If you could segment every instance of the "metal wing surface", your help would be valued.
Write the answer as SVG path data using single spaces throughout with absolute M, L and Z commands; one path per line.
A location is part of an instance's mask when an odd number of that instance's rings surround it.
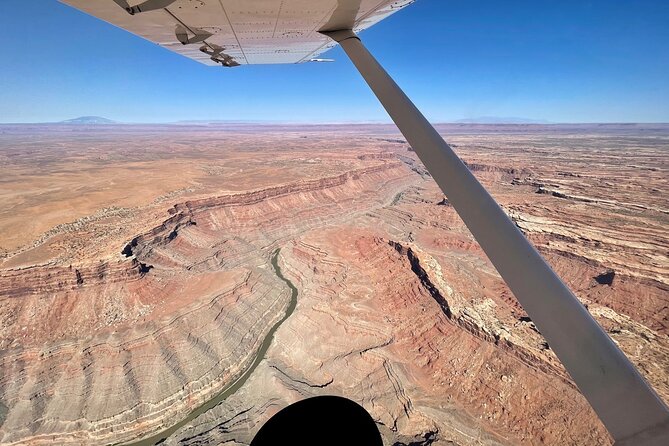
M 366 29 L 416 0 L 59 0 L 64 3 L 180 54 L 208 65 L 233 66 L 251 64 L 273 64 L 306 62 L 335 46 L 336 42 L 318 32 L 352 28 L 356 32 Z

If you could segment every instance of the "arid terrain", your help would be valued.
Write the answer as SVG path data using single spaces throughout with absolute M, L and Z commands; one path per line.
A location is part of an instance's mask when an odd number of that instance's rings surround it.
M 526 313 L 521 308 L 402 136 L 391 125 L 313 126 L 187 124 L 163 126 L 2 125 L 0 129 L 0 441 L 4 445 L 153 444 L 165 438 L 164 445 L 245 445 L 269 417 L 292 402 L 320 394 L 342 395 L 361 403 L 375 418 L 387 445 L 610 445 L 612 440 Z M 669 402 L 669 125 L 442 125 L 438 129 L 664 399 Z

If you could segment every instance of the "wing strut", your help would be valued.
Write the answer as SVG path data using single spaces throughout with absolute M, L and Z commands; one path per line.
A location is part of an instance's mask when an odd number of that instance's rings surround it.
M 322 32 L 340 44 L 440 187 L 516 297 L 548 342 L 618 445 L 669 445 L 669 410 L 628 359 L 545 261 L 444 140 L 365 47 L 352 30 Z

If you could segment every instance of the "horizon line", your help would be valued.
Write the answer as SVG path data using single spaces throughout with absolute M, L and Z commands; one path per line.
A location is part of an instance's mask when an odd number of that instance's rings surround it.
M 75 126 L 98 126 L 103 127 L 107 126 L 124 125 L 130 126 L 137 125 L 162 125 L 166 126 L 173 125 L 206 125 L 225 124 L 248 125 L 372 125 L 396 125 L 391 121 L 374 120 L 344 121 L 302 121 L 298 120 L 292 121 L 270 120 L 238 120 L 205 119 L 201 120 L 186 120 L 151 122 L 133 121 L 114 121 L 107 123 L 94 123 L 58 121 L 15 122 L 0 122 L 1 126 L 16 125 L 52 125 Z M 429 121 L 434 125 L 506 125 L 529 126 L 576 125 L 669 125 L 669 121 L 554 121 L 543 122 L 530 120 L 526 122 L 518 121 L 506 121 L 491 122 L 471 120 L 459 120 L 447 121 Z

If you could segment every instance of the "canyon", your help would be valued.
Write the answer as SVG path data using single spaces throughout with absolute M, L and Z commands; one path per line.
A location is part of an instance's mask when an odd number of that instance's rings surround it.
M 612 444 L 608 434 L 530 318 L 520 306 L 403 137 L 390 125 L 187 124 L 163 126 L 0 125 L 0 410 L 0 444 L 247 445 L 268 418 L 291 403 L 312 396 L 329 394 L 349 397 L 368 409 L 388 445 Z M 438 130 L 661 396 L 669 400 L 669 125 L 501 125 L 443 124 Z

